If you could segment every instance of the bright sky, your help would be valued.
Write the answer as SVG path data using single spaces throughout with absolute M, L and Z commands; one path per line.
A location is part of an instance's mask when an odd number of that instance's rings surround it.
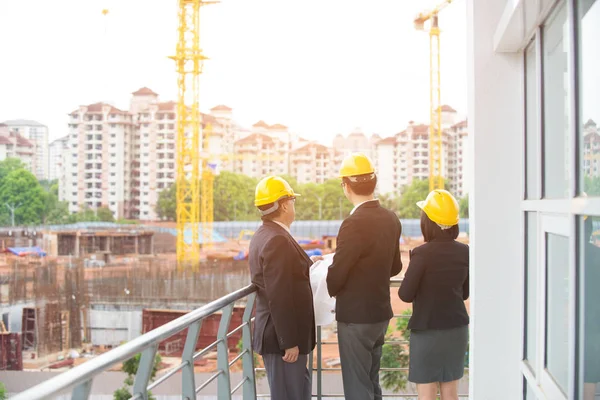
M 220 4 L 203 7 L 201 44 L 208 59 L 201 77 L 201 109 L 205 111 L 220 103 L 234 108 L 234 118 L 247 128 L 261 118 L 270 124 L 281 123 L 303 136 L 330 144 L 336 133 L 348 134 L 358 126 L 367 134 L 378 133 L 385 136 L 400 132 L 410 120 L 427 122 L 429 102 L 429 52 L 428 35 L 413 28 L 413 16 L 438 0 L 223 0 Z M 174 54 L 177 36 L 177 0 L 63 0 L 56 2 L 44 0 L 2 0 L 0 4 L 0 120 L 21 118 L 37 120 L 49 126 L 51 140 L 67 134 L 67 114 L 81 105 L 107 100 L 120 108 L 128 108 L 131 91 L 147 86 L 160 94 L 162 100 L 176 100 L 177 89 L 174 62 L 166 57 Z M 466 115 L 466 2 L 459 0 L 447 7 L 440 16 L 442 32 L 442 101 Z M 100 11 L 104 8 L 111 10 L 105 19 Z

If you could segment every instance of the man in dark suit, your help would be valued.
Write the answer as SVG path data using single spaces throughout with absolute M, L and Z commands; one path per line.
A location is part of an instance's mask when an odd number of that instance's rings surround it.
M 315 346 L 315 322 L 312 293 L 309 277 L 309 270 L 312 262 L 290 233 L 290 227 L 295 217 L 294 199 L 298 196 L 283 178 L 271 176 L 260 181 L 256 187 L 255 202 L 262 216 L 263 224 L 256 232 L 251 240 L 249 252 L 249 263 L 252 282 L 258 287 L 254 328 L 253 345 L 255 351 L 262 355 L 266 369 L 272 400 L 311 400 L 311 376 L 307 368 L 307 356 Z
M 372 163 L 367 156 L 357 153 L 349 156 L 344 160 L 340 172 L 344 194 L 355 207 L 341 225 L 337 239 L 337 245 L 332 264 L 328 269 L 327 284 L 329 294 L 336 297 L 336 319 L 338 323 L 338 338 L 345 400 L 353 400 L 382 399 L 382 393 L 379 381 L 380 360 L 386 332 L 390 320 L 393 316 L 390 298 L 390 278 L 398 274 L 402 268 L 399 246 L 401 231 L 400 221 L 393 212 L 382 207 L 374 196 L 377 180 Z

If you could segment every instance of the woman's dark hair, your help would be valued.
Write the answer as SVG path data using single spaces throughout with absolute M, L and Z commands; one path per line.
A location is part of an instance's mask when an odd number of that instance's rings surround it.
M 377 183 L 377 177 L 378 176 L 374 175 L 373 179 L 365 180 L 372 174 L 357 175 L 356 177 L 360 181 L 356 182 L 353 182 L 345 176 L 343 179 L 344 184 L 348 185 L 353 193 L 360 196 L 367 196 L 373 194 L 375 190 Z
M 421 229 L 425 242 L 429 242 L 436 239 L 447 239 L 454 240 L 458 237 L 459 231 L 458 224 L 453 226 L 448 229 L 442 230 L 435 222 L 431 221 L 424 211 L 421 211 L 421 215 L 420 222 Z

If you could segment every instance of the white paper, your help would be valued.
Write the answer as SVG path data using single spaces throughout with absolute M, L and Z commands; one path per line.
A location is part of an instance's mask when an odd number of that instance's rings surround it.
M 331 324 L 335 319 L 335 298 L 330 297 L 327 288 L 326 280 L 329 266 L 332 264 L 334 254 L 323 255 L 324 259 L 316 262 L 310 268 L 309 274 L 311 287 L 313 294 L 315 317 L 315 324 L 318 326 L 323 326 Z

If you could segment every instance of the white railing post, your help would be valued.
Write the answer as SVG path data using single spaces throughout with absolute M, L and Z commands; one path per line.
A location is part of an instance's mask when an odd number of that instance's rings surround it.
M 133 392 L 133 397 L 140 396 L 142 400 L 148 400 L 148 394 L 147 387 L 151 377 L 154 366 L 155 359 L 159 343 L 155 342 L 149 347 L 144 350 L 141 355 L 139 364 L 134 383 Z
M 201 328 L 202 320 L 194 323 L 189 327 L 184 348 L 182 355 L 182 363 L 186 363 L 182 370 L 182 399 L 187 400 L 196 400 L 194 365 L 194 360 L 193 358 L 198 338 Z
M 91 392 L 92 382 L 94 382 L 90 379 L 76 386 L 73 390 L 72 395 L 72 399 L 77 400 L 86 400 L 88 399 Z
M 246 324 L 242 330 L 242 342 L 243 346 L 242 351 L 246 352 L 243 356 L 242 360 L 243 366 L 243 377 L 244 381 L 243 386 L 243 400 L 256 400 L 256 386 L 254 358 L 254 354 L 252 344 L 251 321 L 255 298 L 256 294 L 254 293 L 248 296 L 242 323 Z
M 231 391 L 228 349 L 228 332 L 234 304 L 232 303 L 223 308 L 217 336 L 217 369 L 221 372 L 217 379 L 217 396 L 218 400 L 231 400 Z

